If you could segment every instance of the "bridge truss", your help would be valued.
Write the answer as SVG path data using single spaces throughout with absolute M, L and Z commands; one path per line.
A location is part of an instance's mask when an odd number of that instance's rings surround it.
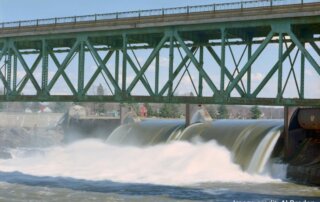
M 36 25 L 26 26 L 12 27 L 0 27 L 0 86 L 2 90 L 1 101 L 35 101 L 56 102 L 60 101 L 87 102 L 142 102 L 219 104 L 307 106 L 320 106 L 320 49 L 318 41 L 320 40 L 320 15 L 314 13 L 320 10 L 320 4 L 316 3 L 252 8 L 245 8 L 242 1 L 240 9 L 230 10 L 197 12 L 189 13 L 191 8 L 185 7 L 187 14 L 177 14 L 133 17 L 113 20 L 91 21 L 76 23 L 77 19 L 72 22 L 42 26 L 39 19 Z M 93 88 L 101 85 L 104 89 L 103 93 L 96 92 Z M 290 15 L 298 11 L 297 17 Z

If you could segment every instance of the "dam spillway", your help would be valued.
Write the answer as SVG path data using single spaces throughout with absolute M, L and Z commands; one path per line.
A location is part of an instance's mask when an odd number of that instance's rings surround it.
M 107 143 L 122 145 L 149 146 L 157 144 L 163 144 L 175 141 L 202 142 L 202 143 L 207 142 L 214 141 L 230 150 L 232 154 L 233 161 L 241 166 L 242 169 L 250 173 L 262 173 L 265 166 L 280 136 L 283 126 L 282 121 L 264 121 L 242 120 L 238 121 L 222 120 L 203 123 L 197 123 L 185 128 L 182 120 L 146 120 L 139 123 L 133 123 L 121 126 L 114 131 L 106 140 Z
M 88 118 L 75 117 L 67 118 L 67 122 L 72 125 L 64 127 L 68 129 L 65 135 L 65 141 L 71 140 L 74 141 L 75 134 L 83 129 L 84 133 L 76 138 L 99 138 L 105 139 L 108 144 L 143 147 L 170 143 L 174 141 L 203 142 L 203 143 L 213 141 L 226 148 L 231 152 L 233 162 L 240 166 L 242 170 L 251 173 L 262 173 L 267 170 L 282 178 L 288 179 L 307 184 L 319 184 L 320 177 L 319 168 L 319 139 L 317 126 L 315 124 L 319 118 L 317 110 L 311 108 L 297 109 L 289 122 L 287 136 L 283 120 L 218 120 L 210 121 L 202 107 L 197 109 L 191 119 L 191 125 L 186 127 L 186 122 L 181 119 L 166 119 L 148 118 L 141 121 L 133 116 L 131 111 L 127 114 L 125 124 L 120 125 L 120 119 Z M 279 167 L 288 173 L 278 175 L 279 171 Z M 290 142 L 285 138 L 290 137 Z M 288 147 L 290 152 L 288 157 Z M 69 130 L 73 128 L 78 130 Z M 274 164 L 277 168 L 273 168 Z
M 111 135 L 105 134 L 103 141 L 95 139 L 81 139 L 71 143 L 65 143 L 47 148 L 16 148 L 7 151 L 12 155 L 12 159 L 0 159 L 0 187 L 3 181 L 13 184 L 10 188 L 22 190 L 19 184 L 26 185 L 27 193 L 30 189 L 37 194 L 38 185 L 44 186 L 51 191 L 56 188 L 68 189 L 67 193 L 77 190 L 88 191 L 97 190 L 105 194 L 111 192 L 113 198 L 113 192 L 129 194 L 138 192 L 143 195 L 152 193 L 159 194 L 157 190 L 162 190 L 160 195 L 175 192 L 175 197 L 181 197 L 178 199 L 193 199 L 190 191 L 197 190 L 195 198 L 206 200 L 212 200 L 216 197 L 229 201 L 236 196 L 246 200 L 252 197 L 270 199 L 285 199 L 289 196 L 279 196 L 278 188 L 284 191 L 279 195 L 286 194 L 297 200 L 308 199 L 316 199 L 319 192 L 311 187 L 307 188 L 313 193 L 305 193 L 305 188 L 273 178 L 274 172 L 282 174 L 284 180 L 300 174 L 300 183 L 311 184 L 312 180 L 304 181 L 301 176 L 317 179 L 315 174 L 304 174 L 317 165 L 317 158 L 307 159 L 302 157 L 312 151 L 316 154 L 316 145 L 310 146 L 316 142 L 308 140 L 296 157 L 285 163 L 283 156 L 283 120 L 218 120 L 194 123 L 186 128 L 184 120 L 157 119 L 153 118 L 134 123 L 125 124 L 116 128 Z M 164 191 L 165 186 L 169 186 L 170 190 Z M 174 187 L 189 187 L 188 190 Z M 254 195 L 259 192 L 267 195 Z M 207 198 L 203 198 L 205 193 L 209 194 Z M 306 198 L 302 196 L 311 196 L 314 198 Z M 272 166 L 279 165 L 281 169 Z M 163 196 L 155 196 L 156 199 Z M 1 195 L 5 193 L 0 190 Z

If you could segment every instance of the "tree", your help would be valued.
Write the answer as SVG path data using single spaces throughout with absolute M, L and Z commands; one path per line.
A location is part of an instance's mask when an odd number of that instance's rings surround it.
M 156 116 L 156 114 L 154 110 L 152 108 L 150 104 L 146 103 L 144 105 L 146 108 L 148 112 L 148 116 Z
M 161 108 L 160 107 L 159 115 L 160 117 L 169 118 L 178 118 L 179 116 L 179 111 L 177 106 L 173 104 L 163 104 Z
M 206 106 L 207 108 L 207 110 L 210 115 L 213 119 L 217 119 L 218 115 L 218 113 L 216 109 L 214 109 L 216 108 L 211 105 Z
M 70 106 L 70 104 L 65 102 L 57 102 L 49 105 L 53 110 L 55 112 L 61 112 L 59 113 L 63 112 L 67 112 Z
M 261 118 L 262 113 L 257 105 L 256 105 L 250 108 L 252 109 L 250 109 L 251 115 L 252 120 L 253 119 L 257 119 Z
M 217 118 L 220 119 L 228 119 L 229 117 L 229 113 L 227 107 L 224 105 L 219 105 L 218 109 Z

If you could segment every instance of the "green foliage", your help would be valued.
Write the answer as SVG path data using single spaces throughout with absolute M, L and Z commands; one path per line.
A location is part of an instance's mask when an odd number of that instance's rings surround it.
M 251 118 L 253 119 L 257 119 L 261 118 L 262 113 L 257 105 L 253 106 L 250 110 L 251 114 Z
M 208 105 L 207 108 L 207 110 L 209 114 L 213 119 L 217 119 L 218 115 L 218 111 L 211 105 L 212 106 Z
M 67 112 L 70 106 L 69 105 L 71 104 L 64 102 L 57 102 L 55 103 L 51 106 L 53 111 L 54 112 L 58 112 L 60 113 Z
M 163 104 L 161 108 L 160 109 L 159 116 L 165 118 L 178 118 L 180 116 L 178 108 L 178 106 L 173 104 Z
M 140 105 L 137 103 L 133 103 L 128 105 L 130 106 L 128 107 L 132 107 L 133 111 L 137 114 L 140 114 Z
M 218 119 L 228 119 L 229 117 L 229 113 L 227 107 L 224 105 L 219 105 L 218 109 L 217 118 Z
M 148 112 L 148 115 L 149 117 L 153 116 L 157 116 L 157 114 L 152 108 L 150 104 L 146 103 L 144 105 L 146 108 Z

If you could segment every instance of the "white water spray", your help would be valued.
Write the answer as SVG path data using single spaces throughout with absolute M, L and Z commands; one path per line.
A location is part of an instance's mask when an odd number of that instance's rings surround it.
M 249 182 L 261 183 L 274 181 L 268 177 L 255 175 L 251 175 L 242 171 L 237 164 L 232 163 L 230 152 L 226 149 L 218 145 L 214 142 L 210 142 L 201 144 L 193 144 L 186 142 L 173 142 L 168 144 L 146 147 L 145 148 L 117 146 L 110 145 L 94 140 L 86 140 L 63 147 L 56 147 L 45 150 L 39 154 L 33 153 L 27 156 L 23 155 L 17 155 L 17 152 L 13 152 L 13 159 L 4 160 L 0 160 L 0 171 L 5 172 L 9 172 L 18 171 L 23 173 L 37 176 L 70 177 L 78 179 L 95 180 L 109 180 L 117 182 L 144 183 L 176 185 L 200 183 L 203 182 L 234 182 L 238 183 Z

